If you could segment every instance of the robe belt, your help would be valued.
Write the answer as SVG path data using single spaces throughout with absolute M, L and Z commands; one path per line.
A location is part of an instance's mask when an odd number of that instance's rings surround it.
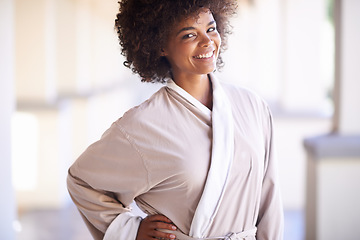
M 162 232 L 171 233 L 177 236 L 175 240 L 243 240 L 247 238 L 248 237 L 255 237 L 256 235 L 257 229 L 255 226 L 254 228 L 246 230 L 241 232 L 235 233 L 231 233 L 227 234 L 225 237 L 221 237 L 201 238 L 195 238 L 188 236 L 183 233 L 179 231 L 173 231 L 165 229 L 161 229 Z

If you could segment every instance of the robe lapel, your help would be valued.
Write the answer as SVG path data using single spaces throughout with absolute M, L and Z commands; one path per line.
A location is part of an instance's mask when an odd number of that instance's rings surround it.
M 210 167 L 204 189 L 193 218 L 190 229 L 189 235 L 196 238 L 202 238 L 204 237 L 216 214 L 222 200 L 233 160 L 234 142 L 233 120 L 231 106 L 229 101 L 216 77 L 212 74 L 210 74 L 213 88 L 213 111 L 207 114 L 212 114 L 212 121 L 213 137 L 211 161 Z M 173 82 L 172 82 L 167 85 L 177 92 L 201 110 L 206 112 L 207 108 L 185 91 L 179 87 Z
M 184 98 L 197 108 L 202 111 L 205 115 L 211 119 L 211 110 L 210 110 L 204 105 L 183 89 L 176 84 L 173 80 L 169 80 L 167 83 L 167 87 L 168 87 L 176 92 L 181 96 Z

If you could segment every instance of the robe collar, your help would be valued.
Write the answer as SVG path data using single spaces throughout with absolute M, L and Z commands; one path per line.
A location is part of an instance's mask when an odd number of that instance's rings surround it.
M 191 103 L 191 104 L 197 108 L 207 116 L 211 119 L 212 111 L 195 98 L 182 88 L 176 84 L 173 80 L 168 80 L 166 86 L 178 93 L 181 96 Z
M 210 167 L 202 195 L 195 211 L 195 213 L 191 224 L 189 236 L 197 238 L 204 238 L 215 217 L 221 203 L 226 187 L 230 173 L 231 166 L 233 161 L 234 147 L 234 128 L 232 112 L 230 102 L 217 78 L 211 72 L 210 77 L 213 89 L 213 109 L 211 111 L 200 102 L 172 81 L 169 82 L 167 86 L 175 91 L 203 112 L 211 115 L 212 121 L 213 139 L 212 145 L 211 162 Z

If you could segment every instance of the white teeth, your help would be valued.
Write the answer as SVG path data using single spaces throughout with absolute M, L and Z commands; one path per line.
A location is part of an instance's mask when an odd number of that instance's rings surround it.
M 202 54 L 200 55 L 194 57 L 198 59 L 206 58 L 210 58 L 213 54 L 213 52 L 210 52 L 206 54 Z

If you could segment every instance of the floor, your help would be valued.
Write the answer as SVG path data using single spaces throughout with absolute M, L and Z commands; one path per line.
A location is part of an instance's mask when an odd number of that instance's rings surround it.
M 66 208 L 62 210 L 36 210 L 22 213 L 20 217 L 17 226 L 18 232 L 16 240 L 87 240 L 92 239 L 75 207 L 71 204 Z M 302 211 L 285 211 L 285 227 L 284 240 L 304 240 L 304 219 Z
M 19 220 L 18 232 L 16 240 L 86 240 L 91 240 L 92 238 L 75 207 L 73 205 L 69 205 L 69 206 L 62 210 L 34 210 L 29 212 L 25 212 L 20 215 Z

